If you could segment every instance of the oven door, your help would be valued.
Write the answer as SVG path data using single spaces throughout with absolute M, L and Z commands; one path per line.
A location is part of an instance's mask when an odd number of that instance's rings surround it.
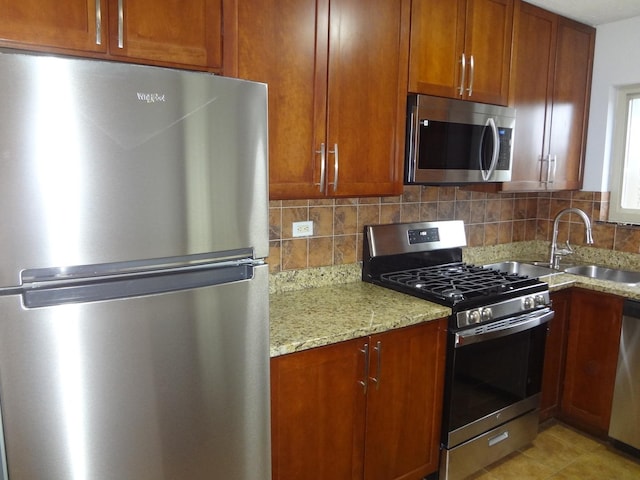
M 450 334 L 447 384 L 445 394 L 445 406 L 443 430 L 445 448 L 451 448 L 538 407 L 541 388 L 541 381 L 548 322 L 555 316 L 551 309 L 546 308 L 524 315 L 500 320 L 485 325 Z

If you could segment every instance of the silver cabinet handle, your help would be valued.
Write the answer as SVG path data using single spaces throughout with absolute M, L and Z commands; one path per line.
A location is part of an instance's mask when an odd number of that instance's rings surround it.
M 321 193 L 325 193 L 325 188 L 326 166 L 326 148 L 324 143 L 321 143 L 320 150 L 315 151 L 316 154 L 320 154 L 321 158 L 321 164 L 320 179 L 319 183 L 314 184 L 319 186 L 319 190 Z
M 367 392 L 368 381 L 369 371 L 369 344 L 365 343 L 362 349 L 359 351 L 364 354 L 364 379 L 357 382 L 363 387 L 363 393 L 366 394 Z
M 555 180 L 557 167 L 557 155 L 549 155 L 549 168 L 548 183 L 554 184 Z M 551 168 L 551 165 L 553 165 L 553 168 Z
M 96 18 L 95 17 L 96 23 L 96 45 L 100 45 L 102 44 L 101 33 L 101 20 L 102 22 L 101 13 L 101 6 L 100 1 L 102 0 L 95 0 Z
M 543 179 L 543 166 L 546 161 L 547 161 L 545 156 L 541 155 L 540 154 L 539 160 L 540 164 L 539 181 L 541 183 L 545 183 L 545 181 Z
M 475 68 L 474 67 L 474 57 L 472 54 L 470 57 L 470 69 L 469 82 L 469 86 L 467 90 L 468 92 L 468 97 L 472 96 L 474 80 L 474 72 Z
M 376 390 L 378 390 L 380 386 L 381 376 L 381 341 L 378 341 L 374 349 L 376 352 L 376 377 L 370 377 L 370 380 L 376 384 Z
M 338 187 L 339 164 L 338 143 L 336 143 L 333 150 L 329 150 L 329 153 L 334 155 L 334 181 L 330 184 L 334 186 L 333 187 L 334 192 L 337 191 Z
M 123 0 L 118 0 L 118 48 L 124 48 L 124 19 L 123 4 Z
M 462 53 L 461 56 L 461 79 L 459 89 L 459 96 L 463 96 L 464 94 L 465 89 L 464 84 L 465 86 L 466 65 L 466 57 L 464 53 Z

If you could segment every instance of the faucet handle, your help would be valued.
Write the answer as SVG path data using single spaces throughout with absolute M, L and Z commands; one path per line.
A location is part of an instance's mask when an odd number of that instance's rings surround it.
M 565 251 L 568 252 L 564 254 L 572 254 L 574 253 L 574 249 L 571 246 L 568 239 L 567 239 L 565 243 L 566 244 L 566 248 Z

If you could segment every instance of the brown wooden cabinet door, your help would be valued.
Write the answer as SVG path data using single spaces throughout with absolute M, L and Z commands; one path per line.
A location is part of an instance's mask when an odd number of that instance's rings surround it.
M 551 116 L 551 133 L 547 152 L 556 160 L 552 163 L 553 183 L 549 185 L 548 190 L 576 190 L 581 188 L 583 171 L 584 153 L 586 146 L 586 131 L 590 93 L 595 36 L 595 30 L 591 27 L 586 26 L 561 17 L 558 23 L 557 43 L 555 65 L 555 72 L 552 97 L 553 101 Z
M 4 44 L 10 46 L 15 42 L 17 46 L 49 47 L 60 48 L 91 52 L 106 52 L 107 47 L 106 0 L 70 0 L 62 2 L 54 0 L 0 0 L 0 41 Z
M 409 91 L 413 92 L 453 98 L 462 98 L 480 102 L 506 105 L 508 100 L 509 76 L 511 53 L 511 42 L 513 15 L 513 0 L 414 0 L 412 7 L 409 76 Z
M 565 375 L 561 406 L 561 418 L 596 435 L 604 436 L 608 430 L 618 356 L 622 316 L 623 298 L 587 290 L 575 289 L 572 293 L 571 311 L 569 326 Z
M 273 358 L 271 362 L 271 406 L 273 480 L 328 479 L 362 479 L 363 470 L 362 457 L 365 427 L 366 396 L 362 384 L 365 379 L 364 347 L 366 340 L 359 339 Z
M 546 342 L 541 398 L 540 403 L 540 420 L 543 421 L 556 416 L 559 409 L 565 363 L 568 323 L 570 314 L 571 296 L 570 291 L 559 291 L 551 294 L 555 316 L 549 324 L 549 329 Z
M 467 5 L 465 43 L 464 49 L 468 64 L 467 69 L 466 92 L 463 97 L 477 102 L 507 105 L 511 59 L 513 14 L 513 0 L 468 0 Z
M 542 161 L 544 140 L 548 138 L 550 123 L 547 117 L 550 112 L 547 107 L 553 83 L 557 22 L 557 15 L 518 0 L 515 7 L 514 22 L 514 47 L 511 80 L 512 103 L 517 112 L 517 132 L 513 145 L 512 181 L 502 185 L 505 191 L 534 190 L 544 190 L 546 185 L 542 182 L 546 177 L 546 165 Z
M 371 350 L 369 372 L 370 378 L 368 396 L 365 453 L 365 480 L 421 479 L 438 469 L 446 338 L 446 319 L 388 332 L 371 337 Z
M 401 194 L 404 141 L 404 130 L 406 119 L 406 93 L 410 2 L 406 0 L 389 1 L 385 0 L 331 0 L 329 31 L 329 52 L 327 118 L 327 147 L 331 153 L 337 145 L 338 151 L 327 155 L 328 183 L 328 196 L 363 196 Z
M 396 194 L 401 193 L 406 95 L 402 87 L 406 85 L 408 44 L 409 2 L 405 0 L 394 2 L 375 0 L 368 2 L 349 0 L 249 0 L 238 3 L 238 77 L 269 83 L 269 115 L 270 199 L 320 198 L 327 196 L 355 196 Z M 324 148 L 324 167 L 321 161 Z
M 154 62 L 170 63 L 203 68 L 220 68 L 222 64 L 222 13 L 221 0 L 168 0 L 161 2 L 150 0 L 109 0 L 109 22 L 110 26 L 109 47 L 112 55 Z
M 460 98 L 461 92 L 461 56 L 464 50 L 465 30 L 466 0 L 414 0 L 412 4 L 411 21 L 410 52 L 408 88 L 410 92 L 453 98 Z
M 238 77 L 268 83 L 269 159 L 270 198 L 274 199 L 297 198 L 316 198 L 324 195 L 320 190 L 320 154 L 315 152 L 326 139 L 326 119 L 328 20 L 328 0 L 246 0 L 238 3 Z M 316 30 L 324 31 L 326 35 L 320 35 L 316 46 Z

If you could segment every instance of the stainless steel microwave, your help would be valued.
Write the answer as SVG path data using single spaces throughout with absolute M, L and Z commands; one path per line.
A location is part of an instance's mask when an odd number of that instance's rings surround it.
M 408 98 L 407 133 L 407 140 L 405 152 L 405 184 L 456 184 L 511 181 L 512 149 L 515 127 L 515 109 L 493 105 L 422 95 L 411 94 Z

